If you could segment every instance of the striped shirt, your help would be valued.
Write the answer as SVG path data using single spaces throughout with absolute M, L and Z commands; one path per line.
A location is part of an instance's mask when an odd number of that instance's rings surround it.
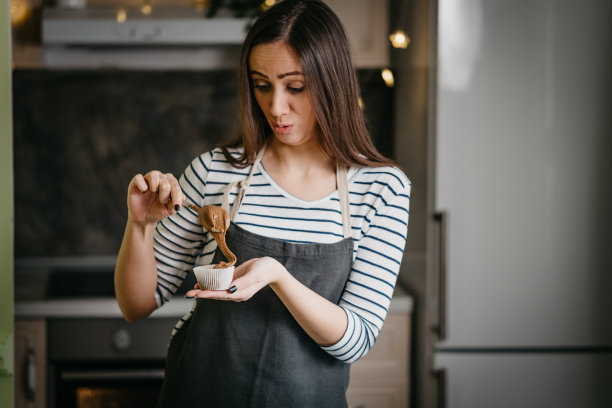
M 348 317 L 348 326 L 342 338 L 334 345 L 321 348 L 342 362 L 351 363 L 365 355 L 373 345 L 380 331 L 387 313 L 397 278 L 406 238 L 409 212 L 410 182 L 400 170 L 394 167 L 351 167 L 347 173 L 352 235 L 354 247 L 352 268 L 339 304 Z M 343 239 L 342 218 L 337 190 L 325 197 L 312 201 L 305 201 L 290 195 L 274 182 L 261 163 L 254 173 L 235 221 L 242 228 L 257 234 L 295 243 L 333 243 Z M 159 307 L 172 297 L 194 265 L 210 264 L 217 246 L 215 240 L 200 224 L 194 211 L 183 206 L 179 212 L 159 222 L 155 231 L 154 246 L 158 269 L 158 282 L 155 297 Z M 189 204 L 195 204 L 201 207 L 209 205 L 221 205 L 223 189 L 228 183 L 245 179 L 251 168 L 239 169 L 230 166 L 219 148 L 194 158 L 178 181 Z M 176 332 L 190 316 L 189 312 L 177 325 Z M 230 205 L 237 194 L 237 188 L 230 192 Z M 239 155 L 239 150 L 233 150 L 232 154 Z

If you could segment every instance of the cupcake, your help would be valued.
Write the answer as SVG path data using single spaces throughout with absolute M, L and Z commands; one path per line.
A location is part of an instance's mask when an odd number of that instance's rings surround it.
M 233 279 L 234 266 L 229 266 L 225 268 L 214 268 L 218 265 L 213 264 L 211 265 L 204 265 L 193 268 L 194 273 L 201 290 L 228 290 Z
M 227 290 L 232 282 L 234 269 L 234 265 L 236 262 L 236 257 L 226 245 L 225 234 L 230 225 L 230 216 L 222 207 L 211 205 L 203 207 L 199 207 L 195 205 L 187 206 L 198 214 L 198 219 L 202 225 L 214 238 L 219 248 L 229 261 L 217 264 L 198 266 L 193 269 L 201 290 Z

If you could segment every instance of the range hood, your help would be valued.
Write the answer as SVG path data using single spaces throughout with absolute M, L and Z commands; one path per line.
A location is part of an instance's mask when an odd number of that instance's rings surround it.
M 140 9 L 122 9 L 92 8 L 77 9 L 59 8 L 44 8 L 42 20 L 42 41 L 44 45 L 108 46 L 161 45 L 186 45 L 190 46 L 207 45 L 236 45 L 242 43 L 250 20 L 226 17 L 205 18 L 202 13 L 190 8 L 175 9 L 171 8 L 155 8 L 148 14 L 143 14 Z
M 189 8 L 155 8 L 147 15 L 138 9 L 83 8 L 79 9 L 59 8 L 44 8 L 42 15 L 43 64 L 50 68 L 111 68 L 144 69 L 234 69 L 238 66 L 240 47 L 251 20 L 247 18 L 236 18 L 220 14 L 212 18 L 206 18 L 203 13 Z

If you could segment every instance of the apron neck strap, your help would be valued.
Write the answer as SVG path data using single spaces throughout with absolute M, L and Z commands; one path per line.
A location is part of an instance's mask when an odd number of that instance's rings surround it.
M 246 179 L 241 180 L 230 183 L 225 187 L 222 200 L 222 208 L 230 214 L 230 220 L 234 221 L 250 183 L 255 170 L 259 164 L 265 150 L 265 147 L 259 151 L 252 165 L 249 173 Z M 238 185 L 239 189 L 238 194 L 232 205 L 231 212 L 229 208 L 229 195 L 231 190 Z
M 230 214 L 230 220 L 234 221 L 250 183 L 255 170 L 261 161 L 265 148 L 260 150 L 255 159 L 250 170 L 249 174 L 246 179 L 241 180 L 229 183 L 224 189 L 222 201 L 222 208 Z M 349 199 L 346 166 L 338 165 L 336 171 L 337 185 L 342 216 L 343 232 L 344 238 L 351 237 L 350 205 Z M 232 189 L 236 187 L 240 187 L 238 193 L 230 209 L 229 204 L 229 196 Z
M 338 164 L 336 171 L 337 186 L 341 210 L 344 238 L 348 238 L 351 237 L 350 203 L 349 198 L 347 176 L 347 171 L 346 166 Z

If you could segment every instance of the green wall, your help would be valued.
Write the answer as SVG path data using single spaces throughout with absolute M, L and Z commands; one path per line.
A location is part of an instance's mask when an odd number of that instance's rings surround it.
M 0 345 L 3 349 L 2 356 L 2 367 L 0 367 L 0 407 L 10 407 L 14 406 L 13 397 L 13 372 L 12 368 L 13 352 L 10 339 L 13 334 L 13 182 L 12 150 L 11 67 L 10 32 L 10 1 L 2 1 L 0 8 L 0 193 L 0 335 Z M 8 363 L 11 367 L 4 367 Z

